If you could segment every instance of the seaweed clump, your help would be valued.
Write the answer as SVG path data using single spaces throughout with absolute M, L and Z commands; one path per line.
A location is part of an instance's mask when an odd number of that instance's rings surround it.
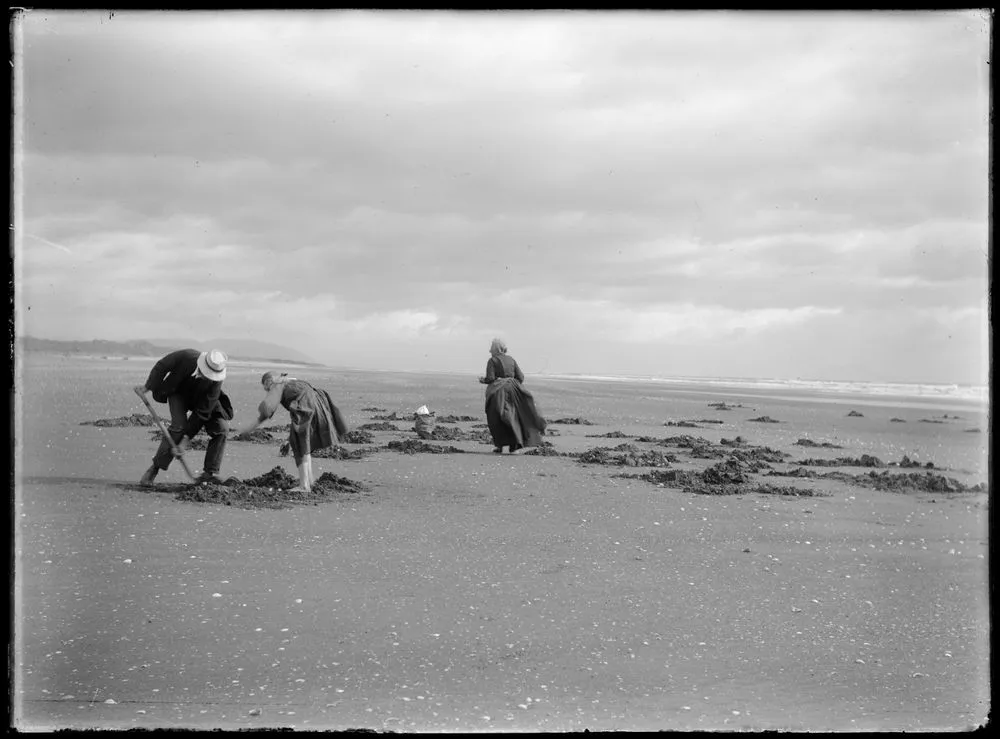
M 797 464 L 804 466 L 850 467 L 865 467 L 882 468 L 888 466 L 882 460 L 875 456 L 864 454 L 859 457 L 840 457 L 833 459 L 809 458 L 798 460 Z
M 543 441 L 541 445 L 536 447 L 531 448 L 522 453 L 523 455 L 532 456 L 574 456 L 563 452 L 559 452 L 551 442 Z
M 359 494 L 366 491 L 367 487 L 355 481 L 325 472 L 314 482 L 310 491 L 298 489 L 299 481 L 277 465 L 267 473 L 247 480 L 231 477 L 220 483 L 204 483 L 187 485 L 176 494 L 177 499 L 184 501 L 217 504 L 243 508 L 265 508 L 276 509 L 287 508 L 297 504 L 315 504 L 330 500 L 336 494 Z
M 828 442 L 816 442 L 806 438 L 799 438 L 794 445 L 815 448 L 827 448 L 840 449 L 844 447 Z
M 448 423 L 471 422 L 479 420 L 478 418 L 466 415 L 457 415 L 447 414 L 449 415 L 444 415 L 437 418 L 437 423 Z
M 386 448 L 407 454 L 426 453 L 440 454 L 443 453 L 464 453 L 464 450 L 453 446 L 442 446 L 411 439 L 399 441 L 389 441 Z
M 341 439 L 344 443 L 359 444 L 365 444 L 372 443 L 374 440 L 373 436 L 364 429 L 352 429 L 343 435 Z
M 654 470 L 641 474 L 624 474 L 619 476 L 636 479 L 642 479 L 662 487 L 677 488 L 686 492 L 707 495 L 743 495 L 752 493 L 787 496 L 808 497 L 822 496 L 827 494 L 813 489 L 756 482 L 747 466 L 735 458 L 730 458 L 725 461 L 712 466 L 701 472 L 688 470 Z
M 599 447 L 587 451 L 578 456 L 578 462 L 611 466 L 650 467 L 669 467 L 671 463 L 677 461 L 676 456 L 657 450 L 641 450 L 632 444 L 625 443 L 613 448 Z
M 400 431 L 399 427 L 394 424 L 387 422 L 379 422 L 375 423 L 369 423 L 363 424 L 357 427 L 357 430 L 368 431 L 393 431 L 397 432 Z

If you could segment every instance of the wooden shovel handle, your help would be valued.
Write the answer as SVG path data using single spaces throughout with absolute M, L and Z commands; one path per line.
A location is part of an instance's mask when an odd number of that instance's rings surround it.
M 168 430 L 150 403 L 145 394 L 136 389 L 134 390 L 147 408 L 161 432 L 168 441 L 176 456 L 182 465 L 189 478 L 194 482 L 198 482 L 184 459 L 183 453 L 170 435 Z

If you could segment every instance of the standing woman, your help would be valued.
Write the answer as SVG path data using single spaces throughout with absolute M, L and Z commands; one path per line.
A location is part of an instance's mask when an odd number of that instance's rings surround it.
M 300 485 L 295 490 L 310 491 L 313 481 L 311 452 L 333 446 L 348 430 L 340 411 L 333 403 L 326 391 L 315 388 L 307 382 L 290 377 L 286 374 L 271 371 L 264 374 L 261 380 L 266 396 L 259 406 L 259 418 L 250 426 L 242 430 L 240 434 L 248 433 L 273 416 L 279 405 L 289 411 L 291 419 L 289 443 L 299 473 Z
M 516 361 L 508 355 L 506 345 L 502 340 L 494 338 L 490 347 L 491 357 L 487 364 L 485 376 L 479 379 L 481 383 L 487 384 L 485 408 L 488 426 L 494 442 L 494 453 L 502 454 L 504 446 L 508 446 L 511 454 L 522 447 L 541 446 L 546 423 L 536 410 L 533 395 L 522 387 L 524 376 Z

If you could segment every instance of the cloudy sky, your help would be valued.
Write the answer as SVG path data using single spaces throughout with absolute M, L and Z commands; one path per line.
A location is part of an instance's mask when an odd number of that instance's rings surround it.
M 57 340 L 244 337 L 287 345 L 334 366 L 482 372 L 492 336 L 503 336 L 526 372 L 763 377 L 958 383 L 987 382 L 989 16 L 983 13 L 399 13 L 364 11 L 115 13 L 30 11 L 17 20 L 19 77 L 15 292 L 20 333 Z

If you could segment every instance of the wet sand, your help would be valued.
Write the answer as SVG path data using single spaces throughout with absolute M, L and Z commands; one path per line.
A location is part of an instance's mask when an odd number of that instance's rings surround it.
M 527 378 L 545 417 L 589 419 L 590 424 L 552 424 L 548 439 L 561 456 L 492 455 L 490 445 L 471 440 L 425 442 L 464 452 L 404 454 L 387 443 L 418 439 L 410 423 L 400 420 L 353 449 L 378 447 L 357 459 L 316 459 L 316 469 L 360 482 L 365 489 L 279 510 L 177 500 L 184 472 L 174 464 L 153 492 L 135 486 L 155 447 L 148 428 L 83 425 L 142 412 L 129 387 L 144 379 L 149 366 L 37 356 L 26 367 L 23 400 L 26 413 L 16 501 L 16 713 L 20 729 L 112 727 L 371 729 L 419 732 L 703 729 L 894 730 L 963 730 L 984 722 L 989 709 L 987 493 L 884 492 L 832 479 L 756 478 L 811 490 L 814 495 L 702 495 L 619 475 L 647 469 L 587 464 L 570 455 L 627 442 L 677 455 L 675 468 L 701 472 L 717 461 L 607 433 L 659 438 L 690 434 L 714 444 L 736 437 L 792 455 L 781 470 L 801 459 L 876 456 L 889 463 L 908 455 L 969 486 L 987 481 L 983 410 L 962 403 L 831 397 L 811 398 Z M 482 389 L 473 378 L 309 371 L 298 375 L 328 389 L 354 429 L 387 412 L 404 416 L 423 403 L 442 414 L 482 418 Z M 273 444 L 229 441 L 222 474 L 246 479 L 294 464 Z M 258 367 L 236 368 L 226 385 L 243 423 L 260 400 Z M 841 448 L 796 445 L 802 437 Z M 665 422 L 723 420 L 677 428 Z M 454 428 L 475 432 L 476 422 L 459 421 Z M 203 452 L 188 457 L 197 471 Z M 750 422 L 766 414 L 779 423 Z

